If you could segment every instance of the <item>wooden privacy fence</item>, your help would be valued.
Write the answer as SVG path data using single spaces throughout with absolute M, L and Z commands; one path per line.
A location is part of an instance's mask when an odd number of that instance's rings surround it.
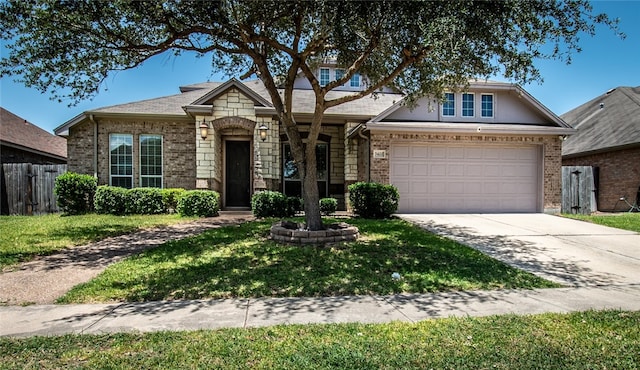
M 3 189 L 7 191 L 1 198 L 6 199 L 7 205 L 8 213 L 12 215 L 35 215 L 53 213 L 58 212 L 57 200 L 53 190 L 56 178 L 67 171 L 67 164 L 47 165 L 37 165 L 26 163 L 11 163 L 2 165 L 4 176 L 3 180 L 4 184 Z
M 597 211 L 595 181 L 593 168 L 589 166 L 562 166 L 562 213 L 581 214 L 588 214 Z

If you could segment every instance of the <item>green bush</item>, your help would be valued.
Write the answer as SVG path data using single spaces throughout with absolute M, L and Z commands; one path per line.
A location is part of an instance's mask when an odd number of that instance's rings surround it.
M 288 197 L 279 192 L 271 191 L 263 191 L 254 193 L 251 202 L 253 214 L 258 218 L 273 217 L 291 217 L 293 216 L 302 209 L 302 203 L 300 198 L 294 197 Z
M 135 188 L 133 189 L 129 189 L 126 193 L 126 211 L 125 209 L 126 214 L 158 214 L 166 212 L 163 203 L 163 199 L 162 194 L 159 188 Z
M 180 188 L 167 188 L 161 190 L 163 203 L 164 208 L 166 212 L 172 212 L 177 210 L 178 201 L 187 190 Z
M 322 215 L 327 216 L 331 215 L 335 213 L 337 209 L 337 203 L 338 205 L 337 199 L 333 198 L 322 198 L 319 202 L 320 211 Z
M 364 218 L 373 219 L 388 218 L 396 211 L 398 206 L 399 194 L 397 188 L 392 185 L 387 185 L 376 183 L 359 182 L 349 185 L 349 200 L 353 209 L 353 212 Z
M 98 187 L 94 199 L 94 207 L 96 212 L 103 214 L 123 215 L 126 213 L 127 195 L 128 190 L 124 188 L 104 185 Z
M 304 209 L 304 204 L 303 199 L 298 197 L 289 196 L 287 197 L 286 198 L 287 207 L 286 214 L 282 217 L 292 217 L 296 215 L 298 213 L 303 211 Z
M 189 191 L 185 191 L 178 201 L 177 208 L 178 213 L 182 216 L 191 216 L 210 217 L 217 216 L 219 211 L 219 202 L 220 198 L 219 193 L 214 191 L 202 190 L 191 190 Z
M 66 214 L 79 214 L 86 213 L 92 210 L 94 196 L 97 186 L 97 181 L 93 176 L 80 174 L 71 172 L 67 172 L 57 177 L 55 181 L 54 192 L 57 197 L 57 203 L 61 210 Z

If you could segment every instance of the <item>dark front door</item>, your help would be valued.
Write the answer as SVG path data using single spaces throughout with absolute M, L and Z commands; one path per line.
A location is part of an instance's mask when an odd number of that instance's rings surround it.
M 226 186 L 225 190 L 226 198 L 226 207 L 250 207 L 250 141 L 226 141 L 225 154 L 226 152 L 225 176 Z

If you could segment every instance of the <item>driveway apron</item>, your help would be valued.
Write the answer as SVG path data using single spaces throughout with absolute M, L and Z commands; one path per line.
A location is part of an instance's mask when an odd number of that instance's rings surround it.
M 640 284 L 640 233 L 617 229 L 547 214 L 402 214 L 401 218 L 414 223 L 432 232 L 455 240 L 478 250 L 492 257 L 508 264 L 525 270 L 552 281 L 568 286 L 578 287 Z

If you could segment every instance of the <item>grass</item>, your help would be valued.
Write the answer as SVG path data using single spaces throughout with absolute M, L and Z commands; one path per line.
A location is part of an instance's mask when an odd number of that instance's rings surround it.
M 139 229 L 182 222 L 191 218 L 181 218 L 176 215 L 145 215 L 123 216 L 89 214 L 74 216 L 62 216 L 57 214 L 38 216 L 0 216 L 0 269 L 17 263 L 31 260 L 36 256 L 52 254 L 68 247 L 84 244 L 106 238 L 131 232 Z
M 594 223 L 602 225 L 626 230 L 638 232 L 640 233 L 640 213 L 618 213 L 614 214 L 583 215 L 562 214 L 566 217 Z
M 49 369 L 68 368 L 85 369 L 108 368 L 219 369 L 223 368 L 284 369 L 577 369 L 634 369 L 640 367 L 640 312 L 602 311 L 588 311 L 579 313 L 526 316 L 507 315 L 478 318 L 454 318 L 422 321 L 417 323 L 304 325 L 297 325 L 242 329 L 228 329 L 188 332 L 161 332 L 142 334 L 68 335 L 56 337 L 36 337 L 24 339 L 0 338 L 0 369 Z
M 95 279 L 77 286 L 59 299 L 58 303 L 85 303 L 123 301 L 148 301 L 182 299 L 254 297 L 330 296 L 376 294 L 390 294 L 404 292 L 418 293 L 444 291 L 557 287 L 558 285 L 492 259 L 475 250 L 427 232 L 402 220 L 373 221 L 355 219 L 348 221 L 359 227 L 362 236 L 359 241 L 332 247 L 317 248 L 279 245 L 266 239 L 271 221 L 251 222 L 236 226 L 210 230 L 192 238 L 169 242 L 158 248 L 147 251 L 111 266 Z M 401 273 L 402 279 L 396 280 L 390 278 L 393 272 Z

